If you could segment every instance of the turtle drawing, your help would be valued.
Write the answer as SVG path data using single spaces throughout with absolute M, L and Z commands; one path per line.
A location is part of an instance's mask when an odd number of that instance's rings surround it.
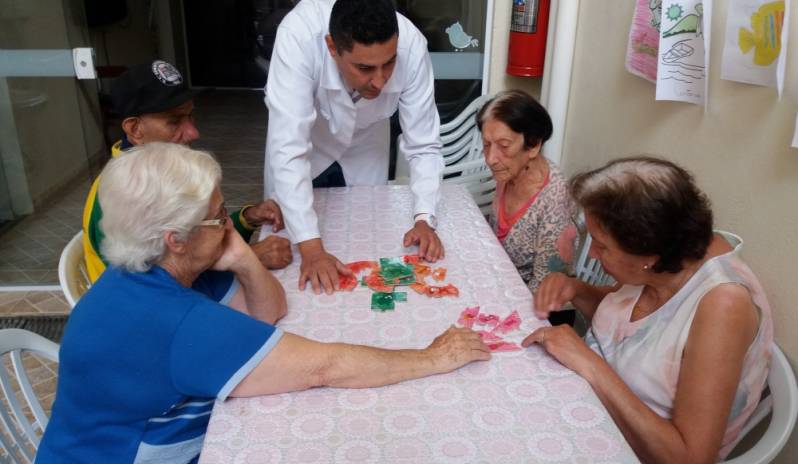
M 678 34 L 689 33 L 695 33 L 697 37 L 703 35 L 702 27 L 703 9 L 703 4 L 700 3 L 695 6 L 696 14 L 683 15 L 683 11 L 681 5 L 677 4 L 670 5 L 665 11 L 665 15 L 672 21 L 678 21 L 671 28 L 666 31 L 662 32 L 662 38 L 670 37 Z
M 459 21 L 446 28 L 445 31 L 447 34 L 451 45 L 455 48 L 459 50 L 470 47 L 479 47 L 479 41 L 466 33 Z

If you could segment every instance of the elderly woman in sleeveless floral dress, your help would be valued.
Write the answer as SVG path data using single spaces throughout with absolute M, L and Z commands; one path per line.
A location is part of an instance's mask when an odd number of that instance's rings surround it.
M 477 113 L 477 124 L 482 133 L 484 157 L 497 184 L 496 195 L 489 221 L 493 229 L 530 291 L 535 292 L 543 278 L 551 272 L 566 272 L 572 263 L 576 229 L 571 219 L 576 209 L 569 195 L 565 178 L 556 165 L 541 155 L 541 149 L 552 133 L 552 122 L 545 108 L 529 95 L 519 90 L 500 92 Z
M 563 364 L 574 370 L 589 382 L 642 462 L 712 462 L 726 457 L 759 400 L 767 379 L 773 339 L 771 311 L 760 283 L 739 255 L 743 241 L 731 233 L 713 232 L 713 220 L 709 202 L 687 171 L 667 161 L 642 156 L 613 161 L 604 167 L 575 177 L 569 186 L 577 203 L 584 208 L 587 228 L 593 238 L 590 253 L 618 283 L 615 287 L 596 287 L 558 273 L 546 277 L 535 296 L 535 312 L 543 318 L 569 301 L 593 323 L 584 341 L 568 326 L 540 328 L 529 335 L 523 345 L 538 343 Z

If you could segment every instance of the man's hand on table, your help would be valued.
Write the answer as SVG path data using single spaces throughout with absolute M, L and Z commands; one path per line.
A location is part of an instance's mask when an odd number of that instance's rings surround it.
M 266 224 L 270 224 L 273 232 L 278 232 L 284 228 L 284 223 L 282 213 L 278 204 L 273 199 L 268 199 L 256 205 L 248 207 L 243 211 L 244 219 L 251 225 L 255 227 Z
M 319 294 L 323 291 L 329 295 L 339 288 L 339 273 L 350 276 L 354 273 L 346 267 L 343 263 L 334 256 L 325 251 L 320 238 L 305 241 L 299 243 L 299 249 L 302 260 L 300 268 L 299 289 L 304 290 L 309 280 L 315 294 Z
M 291 245 L 288 239 L 274 235 L 272 235 L 252 245 L 253 250 L 262 264 L 269 269 L 280 269 L 285 267 L 292 262 L 292 258 Z
M 487 360 L 491 358 L 491 353 L 488 347 L 484 343 L 478 333 L 470 329 L 451 326 L 451 327 L 434 339 L 432 343 L 426 348 L 436 366 L 440 368 L 440 372 L 449 372 L 471 362 L 478 360 Z
M 413 228 L 404 235 L 403 246 L 408 247 L 414 245 L 418 245 L 418 255 L 429 262 L 435 262 L 444 257 L 444 248 L 440 240 L 435 231 L 426 221 L 418 220 L 415 223 Z

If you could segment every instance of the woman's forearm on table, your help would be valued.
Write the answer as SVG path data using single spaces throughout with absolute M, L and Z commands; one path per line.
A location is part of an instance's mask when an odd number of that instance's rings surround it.
M 386 350 L 378 348 L 359 345 L 334 344 L 330 346 L 334 351 L 327 368 L 320 372 L 319 381 L 321 385 L 335 387 L 356 388 L 375 387 L 392 384 L 405 380 L 423 377 L 442 372 L 441 367 L 426 350 L 407 349 L 401 350 Z
M 320 343 L 286 332 L 273 350 L 234 390 L 230 396 L 251 396 L 304 390 L 322 386 L 359 388 L 376 387 L 433 374 L 443 371 L 426 350 L 388 350 L 365 346 L 336 343 Z

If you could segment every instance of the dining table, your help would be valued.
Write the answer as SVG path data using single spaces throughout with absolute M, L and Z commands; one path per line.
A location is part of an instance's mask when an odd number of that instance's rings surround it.
M 199 463 L 520 463 L 524 462 L 631 463 L 639 461 L 587 381 L 557 361 L 537 344 L 515 351 L 493 353 L 490 360 L 471 363 L 452 372 L 375 388 L 352 389 L 326 388 L 247 398 L 231 398 L 214 404 Z M 521 318 L 520 327 L 502 337 L 517 344 L 535 329 L 550 324 L 533 316 L 533 296 L 465 187 L 446 183 L 441 187 L 437 232 L 445 248 L 445 258 L 428 266 L 447 270 L 441 284 L 454 284 L 460 295 L 433 297 L 399 286 L 395 291 L 406 292 L 406 301 L 395 301 L 394 310 L 372 310 L 372 288 L 359 285 L 352 290 L 316 295 L 309 286 L 302 292 L 298 287 L 300 260 L 294 248 L 294 261 L 284 269 L 272 271 L 285 288 L 289 311 L 276 325 L 283 330 L 321 342 L 341 342 L 393 349 L 422 349 L 458 320 L 464 308 L 479 307 L 480 313 L 505 318 L 516 310 Z M 417 247 L 403 248 L 403 236 L 413 225 L 413 196 L 408 186 L 387 185 L 315 189 L 314 204 L 325 249 L 345 263 L 416 254 Z

